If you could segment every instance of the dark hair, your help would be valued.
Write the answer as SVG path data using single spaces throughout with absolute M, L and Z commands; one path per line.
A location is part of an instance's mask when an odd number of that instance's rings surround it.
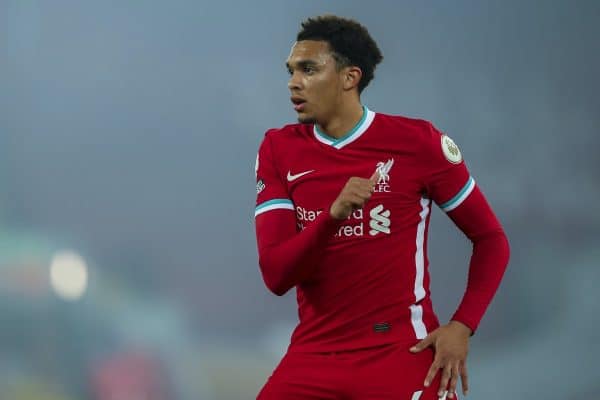
M 328 43 L 335 59 L 338 69 L 348 66 L 358 66 L 362 72 L 362 76 L 357 88 L 360 94 L 373 78 L 376 65 L 382 61 L 383 55 L 365 27 L 356 21 L 332 15 L 324 15 L 306 19 L 301 24 L 302 28 L 297 35 L 296 41 L 310 40 L 324 41 Z

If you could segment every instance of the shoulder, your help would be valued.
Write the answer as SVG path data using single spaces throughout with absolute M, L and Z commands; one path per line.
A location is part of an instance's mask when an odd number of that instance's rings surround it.
M 417 155 L 426 161 L 439 160 L 449 161 L 454 164 L 459 164 L 462 160 L 462 156 L 458 147 L 450 137 L 438 129 L 433 123 L 428 120 L 397 115 L 393 115 L 381 113 L 377 113 L 378 117 L 378 122 L 382 128 L 388 131 L 394 132 L 394 137 L 402 140 L 403 145 L 415 149 Z
M 265 133 L 265 139 L 273 141 L 282 141 L 291 140 L 305 135 L 308 129 L 308 125 L 304 124 L 297 123 L 295 124 L 289 124 L 282 127 L 268 129 Z
M 375 122 L 378 130 L 394 143 L 396 142 L 403 148 L 409 148 L 417 150 L 421 150 L 424 146 L 428 148 L 432 144 L 437 141 L 439 147 L 441 134 L 430 121 L 424 119 L 409 117 L 401 115 L 393 115 L 377 112 Z
M 284 159 L 288 156 L 292 154 L 298 149 L 302 142 L 306 140 L 310 128 L 305 124 L 291 124 L 278 128 L 274 128 L 268 129 L 265 133 L 261 144 L 259 150 L 260 157 L 267 157 L 275 161 L 280 159 Z

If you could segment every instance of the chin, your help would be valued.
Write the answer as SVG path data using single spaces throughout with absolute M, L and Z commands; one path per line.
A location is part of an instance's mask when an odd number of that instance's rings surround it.
M 298 121 L 299 123 L 308 124 L 312 124 L 316 123 L 316 119 L 314 117 L 306 115 L 299 115 L 298 117 Z

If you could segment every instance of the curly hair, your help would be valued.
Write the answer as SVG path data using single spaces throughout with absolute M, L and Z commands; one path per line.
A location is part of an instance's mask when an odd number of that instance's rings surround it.
M 357 89 L 361 93 L 374 77 L 375 66 L 383 60 L 382 53 L 366 28 L 355 20 L 340 17 L 333 15 L 323 15 L 307 19 L 300 24 L 302 28 L 297 35 L 296 41 L 309 40 L 325 41 L 329 44 L 338 69 L 348 66 L 357 66 L 362 70 L 362 76 Z

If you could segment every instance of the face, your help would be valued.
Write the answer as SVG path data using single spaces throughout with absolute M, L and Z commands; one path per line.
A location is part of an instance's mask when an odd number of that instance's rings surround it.
M 338 71 L 336 64 L 327 42 L 321 41 L 306 40 L 295 43 L 287 60 L 286 65 L 290 74 L 290 79 L 288 83 L 294 108 L 298 115 L 299 123 L 313 123 L 327 121 L 341 102 L 344 89 L 344 70 Z

